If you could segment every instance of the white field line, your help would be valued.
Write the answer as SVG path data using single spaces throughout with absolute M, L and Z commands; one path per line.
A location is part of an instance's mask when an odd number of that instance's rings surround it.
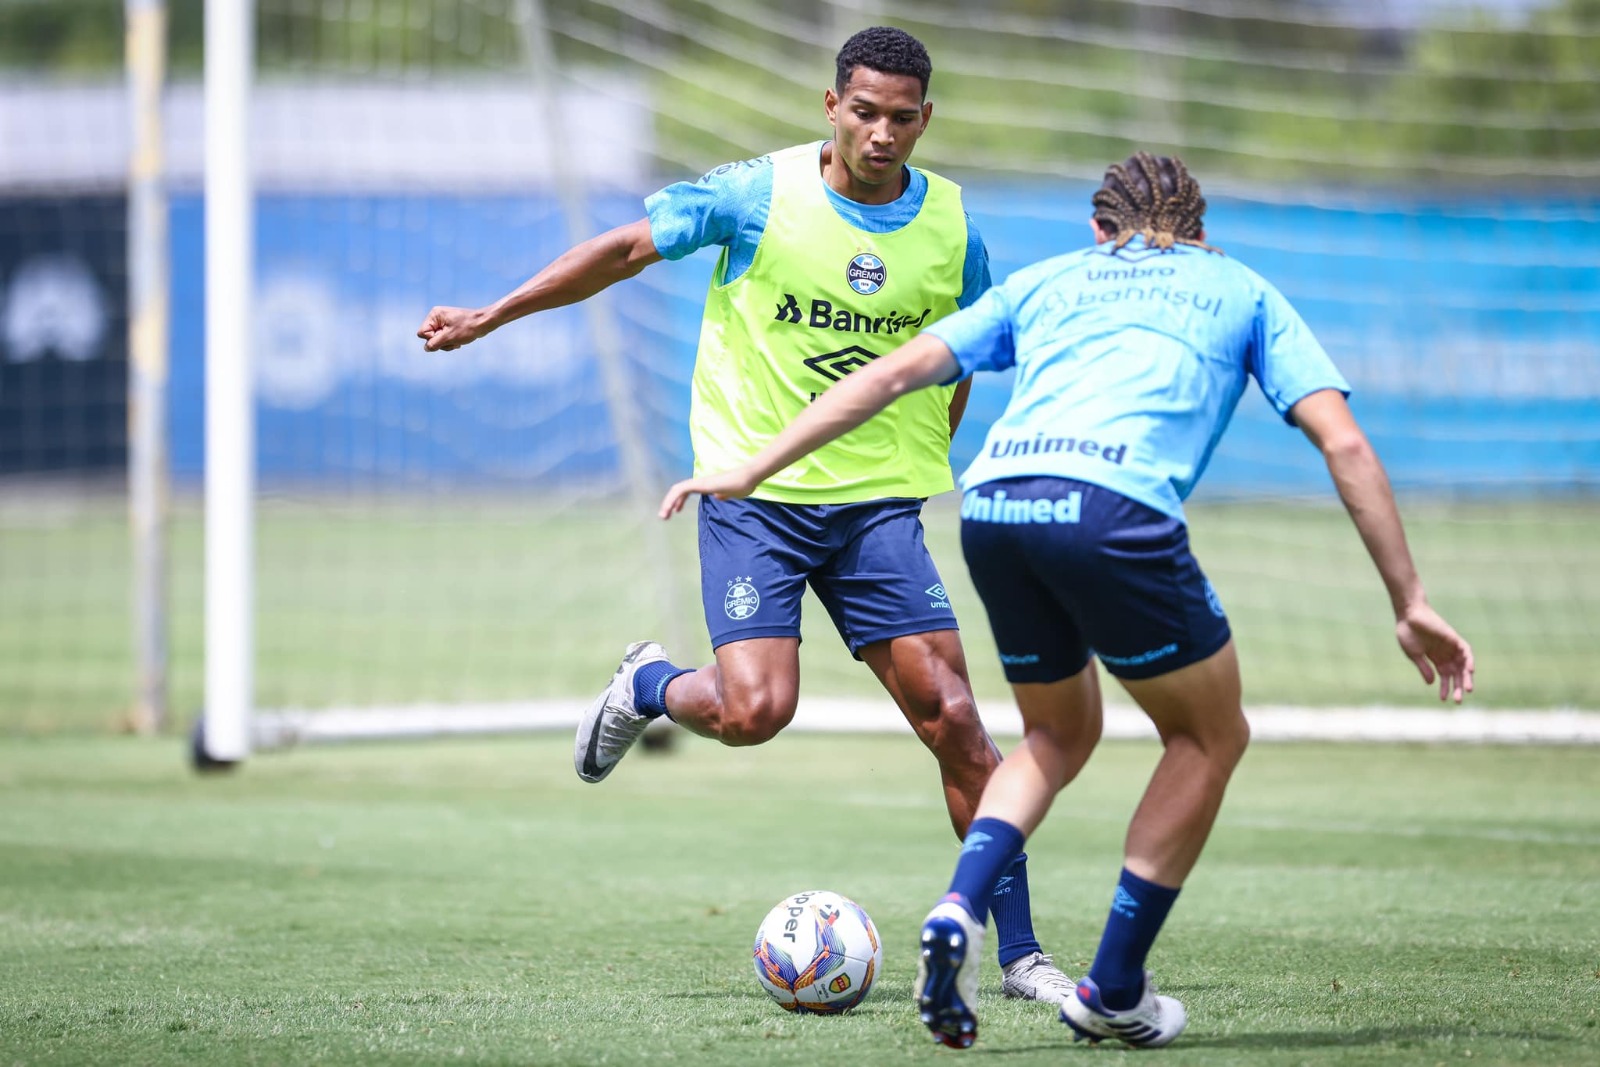
M 1600 712 L 1570 709 L 1497 711 L 1469 709 L 1426 710 L 1385 707 L 1324 707 L 1266 706 L 1246 709 L 1254 741 L 1314 741 L 1500 744 L 1600 744 Z M 307 743 L 574 729 L 587 700 L 482 704 L 425 704 L 369 708 L 293 709 L 256 712 L 252 728 L 253 748 L 270 749 Z M 844 733 L 894 733 L 910 729 L 887 698 L 875 699 L 803 699 L 791 730 Z M 1107 738 L 1153 738 L 1155 734 L 1147 719 L 1132 706 L 1114 705 L 1106 708 L 1104 734 Z M 991 734 L 1019 737 L 1023 729 L 1016 709 L 992 704 L 983 714 Z

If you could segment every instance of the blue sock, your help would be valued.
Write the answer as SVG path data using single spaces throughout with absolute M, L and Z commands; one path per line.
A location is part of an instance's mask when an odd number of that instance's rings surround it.
M 664 660 L 660 660 L 647 663 L 639 667 L 634 676 L 633 682 L 635 705 L 636 710 L 647 717 L 654 718 L 664 715 L 671 718 L 665 703 L 666 690 L 671 681 L 683 674 L 692 673 L 692 668 L 679 668 Z
M 1043 950 L 1033 931 L 1025 852 L 1020 853 L 994 887 L 991 894 L 990 904 L 998 937 L 998 959 L 1002 966 L 1031 953 Z
M 1123 868 L 1097 954 L 1088 975 L 1098 985 L 1104 1005 L 1114 1011 L 1127 1010 L 1137 1004 L 1143 992 L 1145 959 L 1180 890 L 1148 882 Z
M 949 892 L 960 896 L 978 923 L 986 923 L 992 894 L 1002 875 L 1021 853 L 1025 839 L 1020 829 L 1000 819 L 982 818 L 973 821 L 964 840 Z

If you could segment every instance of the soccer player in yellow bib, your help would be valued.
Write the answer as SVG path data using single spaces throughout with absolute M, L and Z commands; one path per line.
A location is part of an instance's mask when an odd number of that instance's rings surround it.
M 483 308 L 435 307 L 418 331 L 429 351 L 455 349 L 521 316 L 580 301 L 662 259 L 677 259 L 714 244 L 723 248 L 709 288 L 692 384 L 690 423 L 697 474 L 744 463 L 833 383 L 981 296 L 990 283 L 986 251 L 954 183 L 906 164 L 933 111 L 926 97 L 931 64 L 922 44 L 901 30 L 877 26 L 854 35 L 841 49 L 823 103 L 834 137 L 716 168 L 698 180 L 671 185 L 646 199 L 647 217 L 578 244 L 500 301 Z M 764 744 L 791 722 L 799 699 L 800 598 L 809 583 L 851 651 L 873 671 L 938 762 L 951 822 L 963 838 L 999 756 L 976 711 L 954 613 L 922 537 L 922 500 L 954 488 L 947 451 L 967 397 L 965 384 L 909 395 L 866 424 L 765 480 L 746 500 L 702 500 L 699 517 L 703 605 L 716 663 L 696 669 L 675 665 L 655 641 L 631 644 L 611 681 L 583 715 L 575 741 L 574 767 L 585 781 L 600 782 L 659 715 L 727 745 Z M 1043 952 L 1032 930 L 1025 855 L 1018 853 L 992 899 L 1005 995 L 1059 1003 L 1073 985 Z

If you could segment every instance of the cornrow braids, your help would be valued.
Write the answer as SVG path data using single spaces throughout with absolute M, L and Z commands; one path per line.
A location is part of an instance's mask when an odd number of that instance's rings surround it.
M 1134 235 L 1142 235 L 1149 246 L 1165 251 L 1180 243 L 1221 253 L 1201 240 L 1206 202 L 1199 185 L 1177 157 L 1157 157 L 1143 150 L 1108 168 L 1100 188 L 1093 196 L 1094 218 L 1105 232 L 1116 237 L 1115 250 L 1120 250 Z

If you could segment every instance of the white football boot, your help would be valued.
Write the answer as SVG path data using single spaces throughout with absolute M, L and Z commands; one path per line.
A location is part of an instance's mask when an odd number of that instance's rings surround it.
M 654 719 L 635 710 L 633 679 L 640 665 L 669 658 L 662 646 L 649 640 L 630 644 L 620 664 L 608 685 L 591 704 L 580 721 L 575 738 L 574 765 L 578 775 L 586 782 L 597 783 L 609 775 L 619 761 L 638 740 Z
M 1137 1048 L 1153 1048 L 1168 1045 L 1181 1034 L 1187 1023 L 1186 1010 L 1181 1002 L 1169 996 L 1158 995 L 1152 976 L 1146 971 L 1144 988 L 1140 1001 L 1134 1007 L 1121 1011 L 1112 1011 L 1104 1006 L 1098 985 L 1086 976 L 1078 982 L 1073 993 L 1063 1001 L 1059 1019 L 1074 1031 L 1074 1040 L 1087 1039 L 1093 1043 L 1111 1037 Z

